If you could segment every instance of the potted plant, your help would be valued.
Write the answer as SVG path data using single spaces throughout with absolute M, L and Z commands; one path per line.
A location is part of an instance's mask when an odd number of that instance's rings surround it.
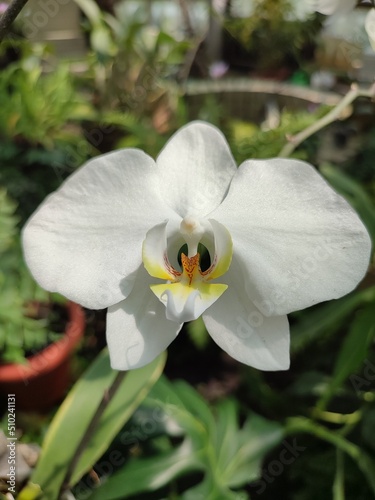
M 83 335 L 85 321 L 83 309 L 76 304 L 64 300 L 60 297 L 43 291 L 36 285 L 23 262 L 17 227 L 17 219 L 14 214 L 15 206 L 6 194 L 5 190 L 0 190 L 0 343 L 1 362 L 0 367 L 0 395 L 15 393 L 17 408 L 27 410 L 44 410 L 63 397 L 69 383 L 70 365 L 71 354 Z

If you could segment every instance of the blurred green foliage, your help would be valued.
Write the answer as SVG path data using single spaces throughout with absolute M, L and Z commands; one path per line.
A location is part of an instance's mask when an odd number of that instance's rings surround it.
M 85 138 L 82 126 L 83 121 L 92 119 L 96 116 L 90 103 L 83 94 L 76 91 L 74 79 L 67 64 L 62 63 L 55 67 L 48 64 L 50 56 L 45 45 L 32 46 L 18 41 L 17 48 L 17 58 L 0 72 L 0 107 L 1 111 L 0 130 L 0 184 L 6 188 L 10 196 L 18 202 L 18 214 L 23 222 L 50 192 L 58 187 L 63 179 L 76 167 L 94 153 L 95 149 Z
M 290 0 L 254 0 L 253 5 L 253 11 L 250 17 L 230 18 L 224 19 L 224 26 L 237 43 L 248 56 L 247 60 L 251 62 L 252 67 L 260 71 L 269 70 L 274 71 L 286 64 L 287 65 L 299 63 L 302 67 L 309 64 L 316 36 L 321 28 L 321 22 L 315 16 L 311 15 L 302 20 L 295 17 L 294 13 L 295 7 Z
M 48 327 L 49 323 L 47 319 L 35 319 L 31 317 L 37 308 L 36 302 L 46 303 L 50 301 L 50 295 L 38 286 L 31 276 L 23 260 L 18 227 L 17 228 L 18 219 L 15 215 L 15 203 L 9 199 L 4 189 L 0 189 L 0 319 L 0 352 L 1 360 L 7 362 L 25 362 L 25 356 L 35 352 L 49 343 L 59 338 L 58 334 L 51 332 Z
M 74 136 L 74 130 L 69 131 L 68 122 L 80 121 L 87 116 L 87 112 L 90 108 L 83 99 L 77 100 L 78 95 L 74 90 L 68 66 L 61 65 L 49 74 L 43 75 L 40 58 L 35 55 L 21 59 L 20 64 L 11 64 L 1 72 L 0 83 L 0 105 L 2 113 L 2 119 L 0 125 L 0 131 L 1 137 L 14 139 L 21 138 L 28 141 L 32 144 L 39 144 L 48 149 L 54 146 L 56 140 L 72 140 Z

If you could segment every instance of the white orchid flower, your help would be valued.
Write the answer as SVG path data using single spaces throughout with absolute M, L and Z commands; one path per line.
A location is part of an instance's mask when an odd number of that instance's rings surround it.
M 121 370 L 139 367 L 149 363 L 174 340 L 184 323 L 202 316 L 209 333 L 218 345 L 237 360 L 262 370 L 280 370 L 289 368 L 289 328 L 286 314 L 323 301 L 340 297 L 352 290 L 365 274 L 369 262 L 370 244 L 368 233 L 356 214 L 344 199 L 333 191 L 312 166 L 301 161 L 287 159 L 247 160 L 238 169 L 225 139 L 218 129 L 204 122 L 193 122 L 179 130 L 170 140 L 155 161 L 140 150 L 124 149 L 92 159 L 68 179 L 58 191 L 49 196 L 28 222 L 22 235 L 26 261 L 37 281 L 47 290 L 56 291 L 89 308 L 107 308 L 107 337 L 112 367 Z M 206 249 L 211 259 L 203 266 L 200 248 Z

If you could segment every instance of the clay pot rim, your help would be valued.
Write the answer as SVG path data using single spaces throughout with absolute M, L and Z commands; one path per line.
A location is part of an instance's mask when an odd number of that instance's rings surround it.
M 19 380 L 32 379 L 47 374 L 63 363 L 63 362 L 72 352 L 84 334 L 85 326 L 85 315 L 81 306 L 73 302 L 69 302 L 65 305 L 68 311 L 69 319 L 66 325 L 64 334 L 60 339 L 49 345 L 41 351 L 31 356 L 27 359 L 25 364 L 17 363 L 8 363 L 0 364 L 0 378 L 2 382 L 15 382 Z

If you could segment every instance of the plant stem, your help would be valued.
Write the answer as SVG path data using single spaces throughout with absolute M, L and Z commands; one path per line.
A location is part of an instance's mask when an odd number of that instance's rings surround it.
M 286 434 L 307 433 L 312 435 L 333 445 L 337 448 L 347 453 L 353 460 L 358 461 L 361 455 L 361 450 L 358 446 L 342 437 L 339 433 L 331 431 L 320 425 L 304 417 L 290 417 L 287 421 L 286 430 Z
M 333 500 L 345 500 L 345 484 L 344 463 L 344 455 L 343 451 L 336 447 L 336 471 L 333 486 Z
M 29 0 L 13 0 L 7 9 L 0 18 L 0 43 L 4 38 L 8 32 L 12 24 L 27 2 Z
M 189 38 L 194 38 L 195 34 L 191 21 L 190 17 L 189 10 L 186 0 L 179 0 L 179 3 L 181 11 L 184 24 L 184 27 L 187 33 Z
M 113 381 L 109 388 L 105 390 L 102 399 L 79 444 L 70 463 L 60 490 L 60 496 L 64 491 L 70 487 L 70 481 L 77 465 L 85 449 L 93 435 L 106 408 L 116 393 L 124 378 L 127 372 L 125 371 L 119 371 Z
M 375 83 L 368 89 L 361 89 L 355 84 L 353 84 L 351 89 L 335 107 L 326 115 L 296 135 L 288 137 L 288 141 L 279 153 L 278 157 L 287 157 L 304 141 L 309 137 L 324 127 L 338 119 L 347 106 L 351 104 L 356 99 L 359 97 L 367 97 L 371 98 L 375 97 Z
M 322 420 L 326 422 L 331 423 L 338 425 L 355 425 L 361 420 L 362 414 L 360 410 L 354 412 L 349 414 L 344 414 L 325 411 L 315 407 L 312 411 L 312 418 Z

